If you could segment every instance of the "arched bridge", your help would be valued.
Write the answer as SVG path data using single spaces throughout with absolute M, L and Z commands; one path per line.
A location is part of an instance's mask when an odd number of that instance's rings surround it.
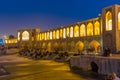
M 120 58 L 118 57 L 110 57 L 96 56 L 82 55 L 80 56 L 75 56 L 71 57 L 70 62 L 70 66 L 73 67 L 75 66 L 83 69 L 84 70 L 90 70 L 91 68 L 91 70 L 99 73 L 100 74 L 112 74 L 110 73 L 114 72 L 118 74 L 120 74 Z

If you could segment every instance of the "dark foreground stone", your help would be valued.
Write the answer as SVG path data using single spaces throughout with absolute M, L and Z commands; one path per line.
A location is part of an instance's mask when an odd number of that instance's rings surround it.
M 3 65 L 0 64 L 0 76 L 6 75 L 10 74 Z

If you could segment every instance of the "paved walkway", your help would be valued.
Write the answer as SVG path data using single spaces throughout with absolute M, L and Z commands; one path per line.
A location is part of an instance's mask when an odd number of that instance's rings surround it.
M 98 79 L 93 79 L 83 76 L 82 76 L 78 74 L 73 73 L 70 69 L 68 65 L 69 64 L 64 63 L 60 63 L 50 60 L 30 60 L 26 58 L 20 57 L 16 55 L 6 55 L 4 56 L 0 56 L 0 63 L 5 66 L 5 67 L 10 73 L 9 75 L 1 76 L 0 75 L 0 80 L 96 80 Z

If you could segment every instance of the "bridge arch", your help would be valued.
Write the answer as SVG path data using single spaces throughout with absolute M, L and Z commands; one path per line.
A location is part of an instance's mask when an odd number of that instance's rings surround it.
M 54 51 L 58 51 L 59 49 L 59 43 L 55 42 L 53 45 L 53 49 Z
M 80 52 L 83 51 L 84 45 L 85 44 L 81 41 L 78 41 L 75 45 L 75 51 L 78 52 L 76 51 Z
M 51 51 L 51 43 L 50 41 L 47 45 L 47 51 Z
M 96 62 L 93 61 L 90 63 L 91 71 L 98 73 L 99 66 L 98 65 Z
M 100 43 L 98 41 L 94 40 L 93 40 L 89 43 L 89 47 L 94 49 L 95 52 L 98 52 L 98 48 L 100 47 Z

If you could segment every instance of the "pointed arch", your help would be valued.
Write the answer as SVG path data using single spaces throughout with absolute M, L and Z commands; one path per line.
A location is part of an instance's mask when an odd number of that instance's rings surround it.
M 100 35 L 100 24 L 97 20 L 94 25 L 95 26 L 94 29 L 94 34 L 96 35 Z
M 93 24 L 92 23 L 88 23 L 87 28 L 87 36 L 93 36 Z
M 28 31 L 24 31 L 22 34 L 22 40 L 29 40 L 29 36 L 30 36 Z
M 108 31 L 112 30 L 112 14 L 109 10 L 106 14 L 106 31 Z
M 77 24 L 74 28 L 74 37 L 79 37 L 79 26 Z
M 56 33 L 56 39 L 59 39 L 59 30 L 57 30 Z
M 70 30 L 70 36 L 72 39 L 73 35 L 73 27 L 71 25 Z
M 120 11 L 118 14 L 118 30 L 120 30 Z
M 86 36 L 86 32 L 85 25 L 83 23 L 80 27 L 80 36 Z

